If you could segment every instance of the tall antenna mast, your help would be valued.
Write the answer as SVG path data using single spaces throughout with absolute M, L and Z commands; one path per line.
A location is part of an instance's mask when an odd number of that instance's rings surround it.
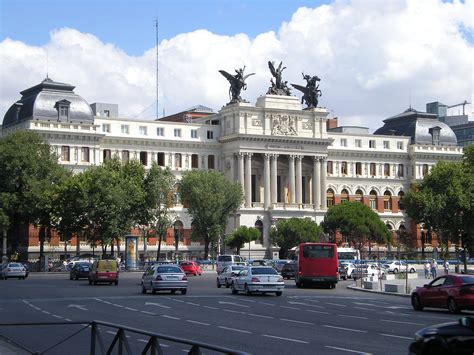
M 49 54 L 47 50 L 46 53 L 46 78 L 49 78 Z
M 155 21 L 156 35 L 156 119 L 160 118 L 159 117 L 159 109 L 158 105 L 159 99 L 158 88 L 159 86 L 158 81 L 159 77 L 158 68 L 158 47 L 159 43 L 158 30 L 158 20 L 156 17 Z

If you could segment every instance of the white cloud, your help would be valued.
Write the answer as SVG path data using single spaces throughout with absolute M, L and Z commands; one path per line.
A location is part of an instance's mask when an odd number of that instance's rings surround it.
M 232 36 L 215 35 L 205 29 L 179 35 L 159 44 L 159 60 L 160 114 L 164 105 L 167 114 L 175 113 L 199 103 L 218 110 L 228 101 L 228 82 L 217 71 L 221 69 L 233 73 L 234 69 L 246 65 L 246 73 L 255 72 L 248 80 L 248 90 L 241 95 L 252 103 L 267 90 L 271 76 L 267 66 L 267 60 L 283 61 L 288 68 L 284 73 L 284 79 L 292 83 L 303 83 L 301 72 L 320 76 L 323 93 L 320 103 L 341 118 L 341 123 L 366 125 L 373 129 L 380 127 L 382 119 L 403 111 L 408 105 L 410 92 L 413 107 L 424 111 L 425 103 L 437 100 L 450 104 L 473 99 L 473 43 L 464 37 L 466 32 L 473 31 L 472 14 L 474 10 L 474 1 L 446 3 L 436 0 L 376 1 L 340 1 L 314 8 L 301 8 L 294 13 L 290 21 L 281 25 L 278 33 L 268 32 L 251 39 L 243 33 Z M 42 47 L 36 47 L 10 39 L 3 40 L 0 44 L 1 87 L 0 116 L 19 98 L 18 92 L 40 82 L 45 76 L 47 55 L 49 59 L 49 75 L 53 80 L 70 83 L 76 86 L 75 92 L 90 102 L 107 102 L 118 103 L 121 116 L 132 117 L 153 105 L 155 97 L 155 48 L 150 48 L 141 57 L 130 56 L 112 44 L 104 43 L 92 34 L 84 34 L 68 27 L 51 32 L 49 43 Z M 139 117 L 150 118 L 154 115 L 155 109 L 151 108 Z

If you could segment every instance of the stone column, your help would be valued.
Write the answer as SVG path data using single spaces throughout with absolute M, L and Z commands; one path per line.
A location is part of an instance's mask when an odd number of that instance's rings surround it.
M 320 171 L 321 177 L 320 182 L 321 180 L 321 188 L 320 199 L 321 209 L 325 209 L 327 208 L 326 203 L 326 190 L 327 190 L 326 186 L 327 166 L 327 159 L 323 158 L 321 162 L 321 167 Z
M 321 193 L 321 163 L 319 157 L 313 157 L 313 172 L 312 181 L 313 195 L 312 199 L 314 206 L 315 209 L 320 209 L 321 207 L 321 197 L 320 199 Z
M 252 198 L 251 177 L 251 160 L 252 154 L 247 152 L 246 156 L 245 167 L 245 194 L 246 200 L 245 206 L 247 207 L 251 207 L 252 205 Z
M 300 205 L 302 204 L 302 160 L 303 156 L 296 156 L 296 203 Z
M 237 158 L 238 156 L 238 174 L 239 174 L 238 178 L 240 183 L 242 187 L 242 191 L 245 193 L 244 174 L 244 154 L 242 153 L 238 153 Z
M 270 199 L 270 155 L 268 154 L 264 154 L 264 208 L 267 209 L 269 208 L 271 202 Z
M 273 154 L 272 156 L 271 154 L 271 203 L 275 205 L 278 201 L 277 200 L 278 195 L 277 190 L 277 166 L 278 156 L 277 154 Z
M 295 204 L 295 157 L 294 155 L 290 155 L 288 156 L 289 166 L 289 172 L 288 170 L 289 178 L 289 192 L 290 198 L 288 202 L 291 204 Z

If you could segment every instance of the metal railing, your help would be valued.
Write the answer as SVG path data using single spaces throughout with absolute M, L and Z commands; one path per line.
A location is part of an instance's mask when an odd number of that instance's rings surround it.
M 160 355 L 164 354 L 163 348 L 160 343 L 163 340 L 181 344 L 189 345 L 190 349 L 187 355 L 200 355 L 203 348 L 204 349 L 219 353 L 233 355 L 247 355 L 248 353 L 224 347 L 162 334 L 139 329 L 107 322 L 94 320 L 94 321 L 51 322 L 44 322 L 0 323 L 0 327 L 10 327 L 33 326 L 81 325 L 81 328 L 57 342 L 40 351 L 28 349 L 5 336 L 0 334 L 4 339 L 8 339 L 12 344 L 16 345 L 25 351 L 35 355 L 41 355 L 46 354 L 60 345 L 66 342 L 85 330 L 90 328 L 90 336 L 89 355 L 104 354 L 110 355 L 114 350 L 120 355 L 126 354 L 133 355 L 138 352 L 133 351 L 127 338 L 127 332 L 137 334 L 148 337 L 148 340 L 140 351 L 140 354 Z M 111 342 L 107 347 L 101 334 L 103 332 L 99 326 L 116 329 L 116 332 Z

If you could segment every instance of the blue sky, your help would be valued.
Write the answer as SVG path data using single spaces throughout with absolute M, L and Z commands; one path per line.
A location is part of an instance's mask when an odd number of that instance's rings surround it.
M 252 0 L 181 0 L 177 1 L 123 0 L 1 0 L 1 40 L 8 37 L 33 45 L 40 46 L 48 43 L 50 31 L 64 27 L 71 27 L 83 32 L 94 34 L 105 42 L 115 44 L 130 55 L 140 55 L 155 44 L 154 18 L 159 18 L 159 39 L 169 39 L 181 33 L 190 32 L 200 29 L 206 29 L 218 35 L 234 35 L 240 33 L 245 33 L 252 38 L 260 33 L 270 31 L 277 31 L 283 21 L 289 21 L 293 13 L 300 7 L 305 6 L 314 7 L 330 1 Z
M 252 103 L 267 91 L 271 77 L 267 61 L 282 61 L 287 68 L 283 78 L 290 83 L 302 84 L 301 73 L 320 76 L 322 95 L 320 105 L 339 118 L 342 124 L 366 126 L 373 130 L 381 126 L 383 120 L 404 111 L 409 105 L 423 112 L 426 103 L 436 101 L 451 105 L 473 99 L 473 26 L 474 0 L 328 0 L 324 1 L 296 0 L 206 0 L 156 1 L 146 0 L 0 0 L 0 121 L 8 108 L 20 97 L 19 92 L 40 82 L 47 74 L 54 80 L 76 86 L 75 92 L 90 102 L 118 103 L 121 117 L 152 119 L 157 111 L 172 114 L 199 104 L 218 110 L 228 102 L 228 83 L 219 73 L 219 69 L 231 72 L 244 65 L 257 75 L 248 78 L 248 88 L 241 96 Z M 156 91 L 155 18 L 159 20 L 159 101 L 157 110 L 155 100 Z M 472 117 L 472 105 L 465 108 Z

